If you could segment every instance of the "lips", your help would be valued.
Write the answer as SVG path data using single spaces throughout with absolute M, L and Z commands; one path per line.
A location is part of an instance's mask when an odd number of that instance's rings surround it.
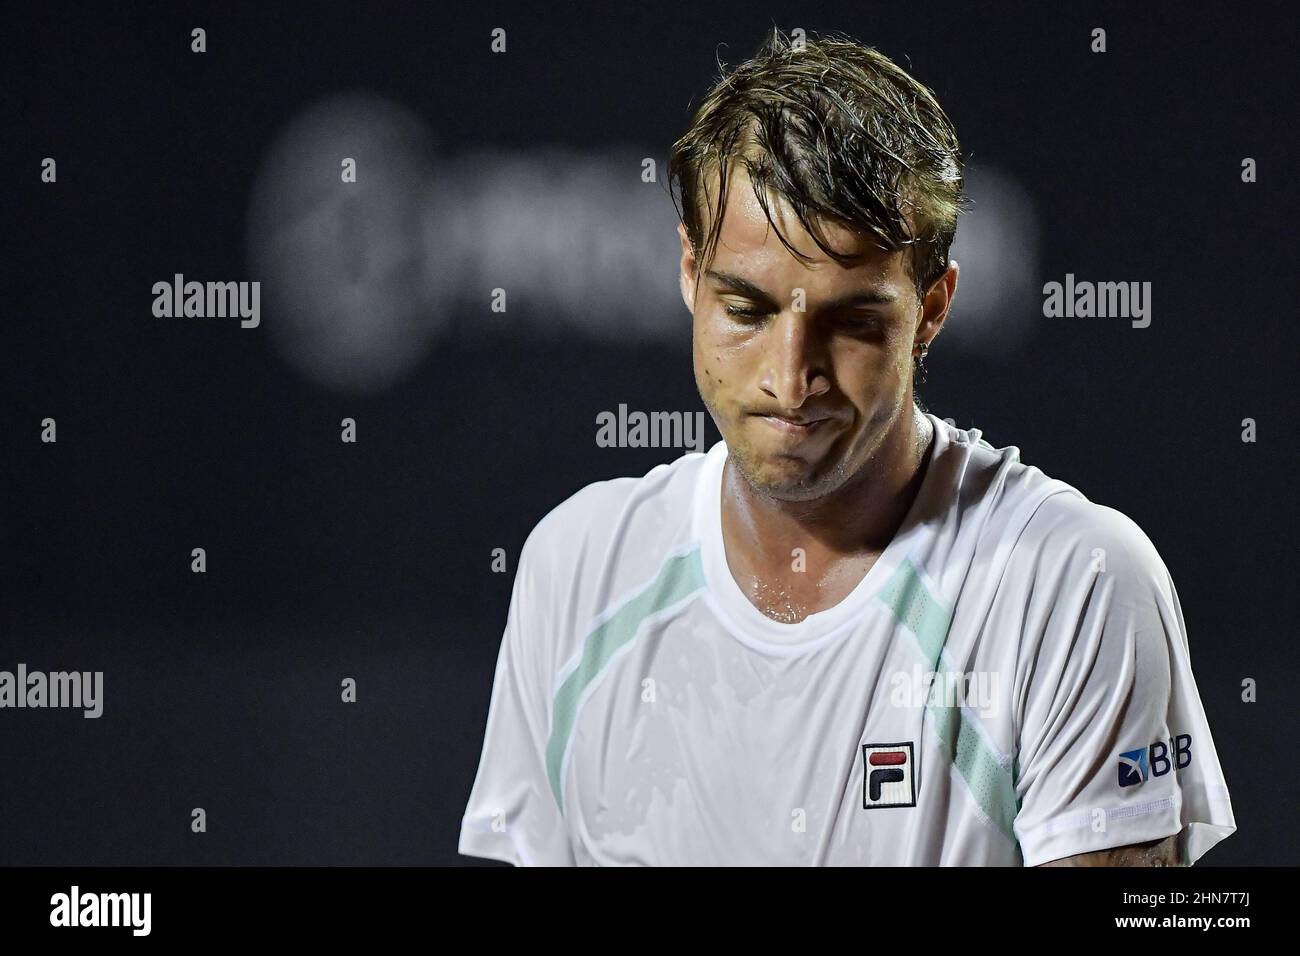
M 783 434 L 794 436 L 805 436 L 811 434 L 827 422 L 829 418 L 786 418 L 782 416 L 767 414 L 760 414 L 756 416 L 770 427 Z

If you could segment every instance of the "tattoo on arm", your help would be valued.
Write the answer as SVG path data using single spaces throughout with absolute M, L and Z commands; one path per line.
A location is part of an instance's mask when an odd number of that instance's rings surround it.
M 1170 867 L 1179 865 L 1177 834 L 1168 837 L 1148 842 L 1081 854 L 1043 863 L 1042 866 L 1099 867 Z

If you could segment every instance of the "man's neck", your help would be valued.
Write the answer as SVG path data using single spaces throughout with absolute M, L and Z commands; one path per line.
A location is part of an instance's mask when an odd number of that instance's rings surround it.
M 881 553 L 901 524 L 920 487 L 933 438 L 933 426 L 921 411 L 909 403 L 910 413 L 905 412 L 870 459 L 849 482 L 831 494 L 813 501 L 784 501 L 757 494 L 728 459 L 723 476 L 722 526 L 729 552 L 745 554 L 753 564 L 789 565 L 793 548 L 801 548 L 812 558 L 814 551 L 824 558 Z

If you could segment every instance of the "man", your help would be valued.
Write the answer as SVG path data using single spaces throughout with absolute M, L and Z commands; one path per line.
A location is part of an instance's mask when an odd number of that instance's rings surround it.
M 693 316 L 696 383 L 724 441 L 638 477 L 592 483 L 555 509 L 535 527 L 522 552 L 495 678 L 481 763 L 461 829 L 460 852 L 523 864 L 1189 865 L 1236 826 L 1191 669 L 1179 600 L 1154 546 L 1132 521 L 984 441 L 978 429 L 958 429 L 915 405 L 914 372 L 946 321 L 958 284 L 958 265 L 947 258 L 962 200 L 961 156 L 953 128 L 931 93 L 879 53 L 837 37 L 794 46 L 777 33 L 754 58 L 721 79 L 673 150 L 669 172 L 681 195 L 681 292 Z

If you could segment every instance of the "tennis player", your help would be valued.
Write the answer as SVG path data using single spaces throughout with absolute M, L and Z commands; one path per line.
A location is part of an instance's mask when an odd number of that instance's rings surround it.
M 751 60 L 723 74 L 672 151 L 669 174 L 680 202 L 681 293 L 693 317 L 694 376 L 723 441 L 637 476 L 591 483 L 554 509 L 530 533 L 519 562 L 493 687 L 481 760 L 460 830 L 460 853 L 536 865 L 1189 865 L 1236 829 L 1231 804 L 1192 671 L 1186 629 L 1172 578 L 1150 540 L 1131 519 L 1022 461 L 1016 446 L 993 447 L 976 428 L 958 428 L 919 406 L 913 386 L 953 304 L 960 269 L 948 256 L 963 198 L 958 138 L 932 93 L 880 53 L 838 36 L 795 42 L 776 32 Z

